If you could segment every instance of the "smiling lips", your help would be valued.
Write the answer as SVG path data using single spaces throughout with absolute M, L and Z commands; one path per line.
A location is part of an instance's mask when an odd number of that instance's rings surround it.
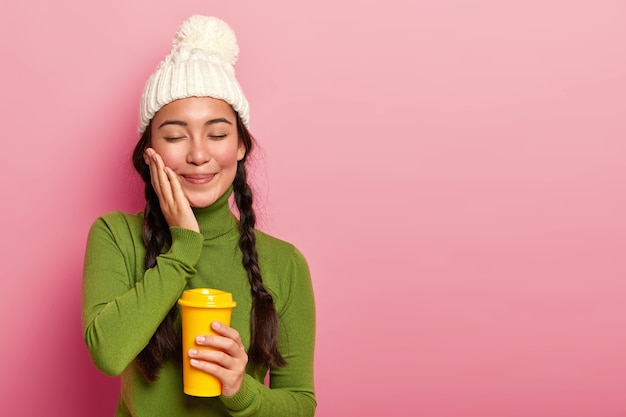
M 215 174 L 196 174 L 194 175 L 181 175 L 181 177 L 185 179 L 188 182 L 192 184 L 205 184 L 211 182 L 212 180 L 215 176 Z

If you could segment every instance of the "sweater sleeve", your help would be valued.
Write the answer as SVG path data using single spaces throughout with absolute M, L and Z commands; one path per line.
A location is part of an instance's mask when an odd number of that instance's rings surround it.
M 315 312 L 314 297 L 309 269 L 305 259 L 299 251 L 295 250 L 284 276 L 280 292 L 285 292 L 286 300 L 279 311 L 281 325 L 280 329 L 279 350 L 288 363 L 284 367 L 270 371 L 270 384 L 269 388 L 249 375 L 245 377 L 241 388 L 234 396 L 220 396 L 232 417 L 288 417 L 297 416 L 302 417 L 313 416 L 317 405 L 314 392 L 314 378 Z
M 97 368 L 108 375 L 120 375 L 146 345 L 183 290 L 188 279 L 195 274 L 195 265 L 199 259 L 202 247 L 202 235 L 186 229 L 170 228 L 173 243 L 167 252 L 157 256 L 156 266 L 146 271 L 136 267 L 137 263 L 143 264 L 143 258 L 137 259 L 137 244 L 132 241 L 141 238 L 132 234 L 132 228 L 121 213 L 114 213 L 100 218 L 93 224 L 88 236 L 83 275 L 83 324 L 84 338 L 92 359 Z

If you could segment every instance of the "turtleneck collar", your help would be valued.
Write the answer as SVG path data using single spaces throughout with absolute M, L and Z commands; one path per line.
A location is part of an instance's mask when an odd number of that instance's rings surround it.
M 229 198 L 232 194 L 233 190 L 232 185 L 219 199 L 209 206 L 201 208 L 192 208 L 198 222 L 200 233 L 204 236 L 205 240 L 218 238 L 219 237 L 238 230 L 238 223 L 236 218 L 229 208 Z

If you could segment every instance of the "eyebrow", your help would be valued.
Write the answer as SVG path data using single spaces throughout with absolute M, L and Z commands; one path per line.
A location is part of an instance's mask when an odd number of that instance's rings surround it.
M 188 126 L 187 122 L 179 120 L 167 120 L 158 126 L 159 129 L 167 125 L 176 125 L 185 127 Z M 224 118 L 214 118 L 216 119 L 211 119 L 205 122 L 205 126 L 213 125 L 219 123 L 226 123 L 230 125 L 232 125 L 232 123 L 228 120 Z

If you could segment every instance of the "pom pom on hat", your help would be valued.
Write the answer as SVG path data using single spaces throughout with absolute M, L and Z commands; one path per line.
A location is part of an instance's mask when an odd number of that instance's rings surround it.
M 185 21 L 179 28 L 173 40 L 171 53 L 158 66 L 145 85 L 141 99 L 138 132 L 142 134 L 157 111 L 174 100 L 192 97 L 212 97 L 229 103 L 238 114 L 244 125 L 249 126 L 249 108 L 248 103 L 235 77 L 234 65 L 237 61 L 239 50 L 234 32 L 227 23 L 215 17 L 195 15 Z
M 195 15 L 191 17 L 180 26 L 173 41 L 174 48 L 184 46 L 194 49 L 199 49 L 209 53 L 217 53 L 223 62 L 234 66 L 237 61 L 239 50 L 234 32 L 225 22 L 217 18 L 213 17 L 199 15 Z

